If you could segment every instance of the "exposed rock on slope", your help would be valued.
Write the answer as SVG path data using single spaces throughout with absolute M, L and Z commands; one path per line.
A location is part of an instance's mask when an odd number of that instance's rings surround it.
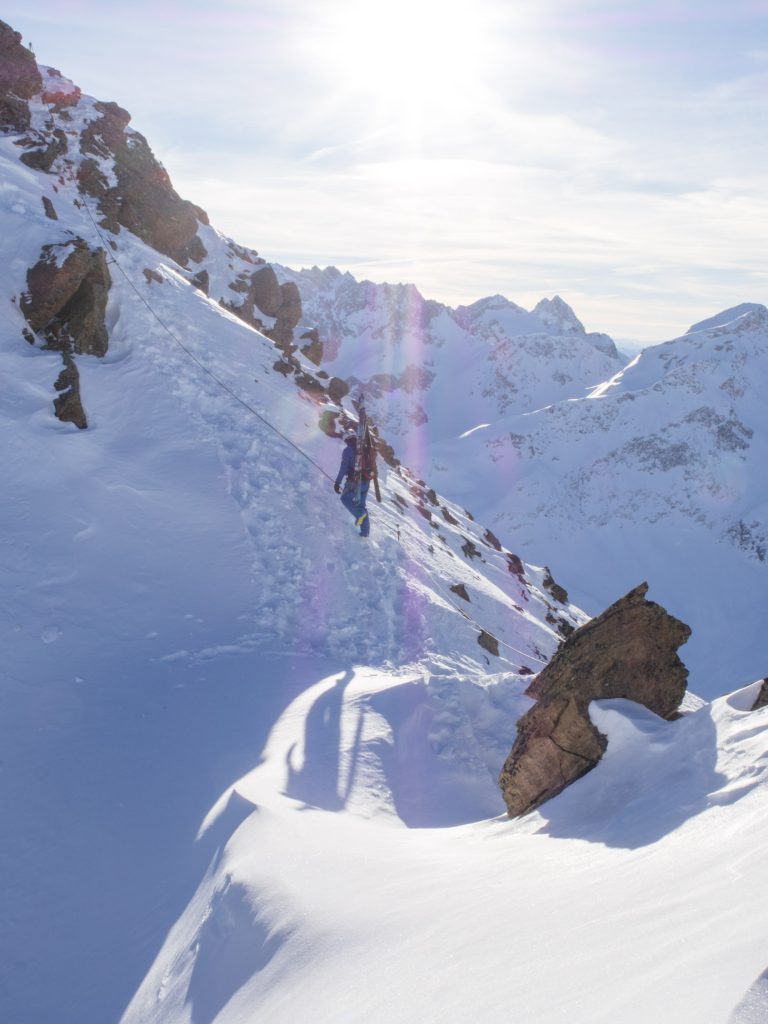
M 200 262 L 207 253 L 197 234 L 199 223 L 208 224 L 207 214 L 189 201 L 181 199 L 174 189 L 167 173 L 155 158 L 145 138 L 139 133 L 128 129 L 130 114 L 114 103 L 97 103 L 93 107 L 102 116 L 90 122 L 81 137 L 81 151 L 86 157 L 79 168 L 79 179 L 82 190 L 97 200 L 104 218 L 103 225 L 113 232 L 118 232 L 120 226 L 125 227 L 158 251 L 170 256 L 183 266 L 190 261 Z M 102 171 L 100 160 L 110 160 L 117 183 L 113 185 Z
M 0 125 L 6 125 L 17 130 L 24 130 L 30 126 L 30 114 L 28 100 L 41 89 L 42 79 L 33 54 L 22 45 L 22 35 L 0 20 Z
M 768 706 L 768 679 L 764 679 L 756 701 L 752 709 L 756 710 L 763 707 Z
M 108 335 L 104 320 L 108 293 L 111 281 L 103 249 L 91 250 L 85 241 L 79 238 L 63 244 L 45 246 L 38 262 L 27 274 L 27 291 L 21 300 L 21 308 L 32 330 L 37 333 L 42 332 L 51 347 L 72 347 L 73 352 L 103 356 L 108 349 Z
M 241 304 L 224 301 L 225 307 L 243 320 L 261 331 L 283 348 L 292 345 L 294 329 L 301 319 L 302 309 L 300 294 L 296 284 L 292 282 L 280 284 L 272 267 L 265 264 L 251 274 L 243 273 L 230 285 L 232 291 L 245 293 Z M 275 320 L 273 327 L 266 324 L 259 314 Z
M 526 692 L 539 701 L 518 723 L 518 736 L 499 779 L 510 817 L 522 815 L 544 803 L 597 764 L 608 743 L 591 722 L 588 709 L 592 699 L 625 698 L 643 704 L 662 718 L 673 717 L 684 695 L 688 673 L 676 651 L 691 636 L 689 627 L 667 613 L 660 605 L 646 600 L 647 583 L 643 583 L 571 636 Z
M 106 354 L 108 347 L 108 334 L 105 322 L 106 304 L 111 281 L 103 249 L 91 250 L 84 240 L 77 238 L 69 242 L 44 246 L 39 262 L 27 272 L 27 291 L 21 298 L 20 307 L 32 330 L 44 338 L 48 347 L 61 351 L 64 366 L 55 384 L 58 394 L 54 402 L 55 414 L 61 421 L 74 423 L 80 429 L 87 428 L 87 420 L 80 393 L 79 373 L 74 358 L 74 353 L 101 356 Z

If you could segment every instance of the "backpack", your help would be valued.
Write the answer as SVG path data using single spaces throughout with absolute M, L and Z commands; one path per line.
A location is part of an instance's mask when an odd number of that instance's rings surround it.
M 369 430 L 366 428 L 363 444 L 361 464 L 361 471 L 363 479 L 371 481 L 376 475 L 376 452 Z

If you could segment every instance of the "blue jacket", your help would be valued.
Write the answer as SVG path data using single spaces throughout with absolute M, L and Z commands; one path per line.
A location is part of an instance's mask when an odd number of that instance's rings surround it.
M 356 452 L 356 444 L 346 444 L 342 455 L 340 467 L 335 483 L 340 484 L 345 476 L 349 476 L 354 473 Z

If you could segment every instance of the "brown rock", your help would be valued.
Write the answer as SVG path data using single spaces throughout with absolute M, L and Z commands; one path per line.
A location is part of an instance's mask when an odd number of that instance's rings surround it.
M 80 88 L 63 82 L 63 77 L 57 69 L 49 68 L 48 73 L 49 83 L 51 79 L 62 79 L 62 87 L 57 89 L 55 85 L 50 85 L 42 94 L 42 99 L 44 103 L 56 107 L 59 111 L 67 107 L 77 105 L 81 96 L 81 92 Z
M 348 384 L 342 379 L 338 377 L 332 377 L 329 382 L 328 389 L 329 396 L 332 401 L 339 404 L 343 398 L 349 393 L 350 389 Z
M 170 256 L 185 267 L 190 259 L 198 263 L 208 255 L 197 234 L 199 222 L 208 223 L 207 215 L 198 207 L 180 198 L 173 188 L 167 172 L 155 158 L 145 138 L 137 132 L 126 133 L 131 115 L 115 103 L 96 103 L 95 108 L 103 115 L 90 123 L 81 135 L 81 151 L 86 155 L 113 159 L 117 185 L 110 187 L 92 159 L 82 161 L 78 176 L 81 190 L 96 199 L 103 217 L 102 226 L 116 232 L 122 225 L 158 251 Z
M 260 330 L 288 354 L 297 348 L 293 343 L 293 330 L 301 319 L 302 311 L 300 294 L 296 285 L 292 281 L 280 285 L 272 266 L 264 265 L 250 276 L 250 280 L 241 276 L 229 285 L 232 290 L 246 293 L 241 306 L 225 305 L 241 319 Z M 266 327 L 256 314 L 257 309 L 263 315 L 276 319 L 273 327 Z
M 22 154 L 20 160 L 26 165 L 33 169 L 49 173 L 55 160 L 67 152 L 68 147 L 65 133 L 59 129 L 55 129 L 51 134 L 47 145 L 43 148 L 31 150 Z
M 317 329 L 312 329 L 301 335 L 301 340 L 307 340 L 307 344 L 301 348 L 302 354 L 310 361 L 319 366 L 322 362 L 324 351 L 323 345 L 318 333 Z
M 492 635 L 484 630 L 483 629 L 477 638 L 478 644 L 487 651 L 497 657 L 499 656 L 499 647 L 498 640 Z
M 510 552 L 507 552 L 507 563 L 509 572 L 517 576 L 522 582 L 524 579 L 524 566 L 522 561 L 519 556 Z
M 667 613 L 660 605 L 646 600 L 648 585 L 644 583 L 570 636 L 525 692 L 539 701 L 518 723 L 518 736 L 498 780 L 511 817 L 525 814 L 558 793 L 597 764 L 608 743 L 591 722 L 588 709 L 592 699 L 625 698 L 643 704 L 662 718 L 673 718 L 684 695 L 688 673 L 676 651 L 690 637 L 690 628 Z
M 21 298 L 20 307 L 32 330 L 43 334 L 50 346 L 103 357 L 108 347 L 108 335 L 104 320 L 108 293 L 111 282 L 104 250 L 98 249 L 93 252 L 81 238 L 70 242 L 44 247 L 39 262 L 27 272 L 27 291 Z M 67 249 L 72 249 L 63 260 L 62 255 Z
M 208 271 L 204 269 L 202 269 L 190 279 L 190 283 L 195 287 L 208 295 L 210 288 L 210 279 Z
M 302 305 L 298 286 L 293 282 L 286 282 L 280 286 L 281 300 L 277 316 L 279 322 L 292 331 L 298 324 L 302 315 Z
M 42 201 L 46 217 L 53 220 L 58 220 L 58 216 L 52 202 L 49 197 L 43 195 Z
M 464 538 L 464 542 L 462 545 L 462 551 L 466 557 L 470 559 L 475 558 L 482 558 L 481 553 L 472 540 L 468 538 Z
M 250 286 L 248 294 L 248 302 L 255 305 L 264 315 L 271 317 L 277 317 L 282 303 L 281 289 L 272 266 L 267 265 L 251 275 Z
M 545 567 L 545 576 L 542 585 L 552 596 L 559 603 L 567 604 L 569 600 L 567 592 L 565 589 L 555 582 L 548 567 Z
M 64 366 L 54 386 L 56 390 L 60 393 L 54 401 L 54 410 L 57 418 L 63 422 L 71 422 L 80 429 L 86 429 L 88 425 L 80 394 L 79 372 L 73 359 L 68 353 L 63 353 Z
M 19 131 L 27 129 L 30 124 L 30 113 L 27 101 L 42 89 L 42 79 L 33 54 L 22 43 L 22 35 L 0 20 L 0 128 L 4 127 Z
M 42 77 L 38 69 L 34 55 L 22 44 L 22 35 L 0 20 L 0 94 L 10 92 L 23 99 L 28 99 L 42 90 Z
M 753 706 L 753 711 L 763 707 L 768 706 L 768 678 L 763 680 L 762 685 L 755 703 Z
M 502 546 L 497 537 L 492 532 L 490 529 L 487 528 L 483 536 L 483 541 L 489 546 L 493 547 L 498 551 L 502 551 Z

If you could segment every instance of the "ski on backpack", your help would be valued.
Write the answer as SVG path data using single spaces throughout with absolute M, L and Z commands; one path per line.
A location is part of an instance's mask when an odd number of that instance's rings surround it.
M 363 477 L 364 450 L 365 438 L 368 427 L 367 415 L 365 407 L 363 394 L 361 393 L 357 401 L 358 421 L 356 435 L 357 437 L 354 466 L 356 485 L 356 500 L 360 502 Z
M 381 495 L 380 491 L 376 459 L 376 450 L 369 426 L 367 426 L 364 444 L 363 467 L 363 471 L 372 482 L 374 488 L 374 492 L 377 502 L 381 503 Z

